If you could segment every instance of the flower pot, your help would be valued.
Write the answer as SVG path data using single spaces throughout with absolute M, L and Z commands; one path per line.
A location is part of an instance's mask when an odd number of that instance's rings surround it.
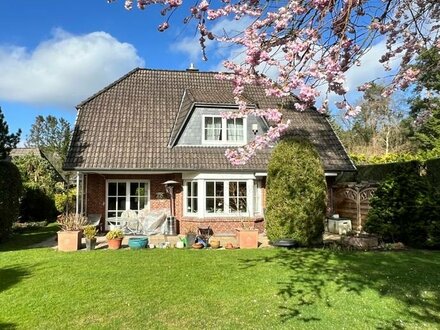
M 92 238 L 90 239 L 86 238 L 85 240 L 86 244 L 86 250 L 89 251 L 94 250 L 96 246 L 96 240 L 97 242 L 96 238 Z
M 56 234 L 58 234 L 58 251 L 76 251 L 80 249 L 81 243 L 81 238 L 82 232 L 78 230 L 79 231 L 60 231 Z
M 213 249 L 218 249 L 220 246 L 220 241 L 218 240 L 211 240 L 210 243 L 210 247 Z
M 256 229 L 238 229 L 237 232 L 237 238 L 238 244 L 241 250 L 242 249 L 257 248 L 258 246 L 258 230 Z
M 131 237 L 133 238 L 129 238 L 128 244 L 130 248 L 131 249 L 135 250 L 138 249 L 142 249 L 146 247 L 148 243 L 148 238 L 146 237 L 141 237 L 135 238 Z
M 117 238 L 119 239 L 112 239 L 108 240 L 108 248 L 112 250 L 120 249 L 122 244 L 122 238 Z

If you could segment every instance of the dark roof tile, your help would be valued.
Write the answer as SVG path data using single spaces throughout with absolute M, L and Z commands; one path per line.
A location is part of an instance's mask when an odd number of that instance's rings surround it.
M 260 151 L 250 162 L 242 166 L 231 166 L 224 155 L 224 147 L 203 147 L 173 146 L 194 104 L 199 103 L 233 105 L 234 101 L 231 82 L 217 79 L 214 73 L 206 72 L 135 69 L 79 105 L 76 124 L 65 166 L 65 170 L 118 170 L 198 170 L 202 171 L 241 170 L 265 171 L 271 150 Z M 355 169 L 326 118 L 313 110 L 301 112 L 292 109 L 294 97 L 284 99 L 283 113 L 285 119 L 292 119 L 289 134 L 306 136 L 315 144 L 327 171 L 349 171 Z M 260 108 L 281 106 L 282 100 L 272 97 L 266 97 L 262 87 L 251 86 L 245 89 L 244 97 L 248 102 Z

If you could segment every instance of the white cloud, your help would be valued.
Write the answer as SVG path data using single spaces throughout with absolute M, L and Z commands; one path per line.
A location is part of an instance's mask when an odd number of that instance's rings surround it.
M 210 63 L 210 70 L 215 71 L 223 71 L 225 70 L 222 64 L 224 60 L 231 60 L 244 59 L 243 52 L 244 48 L 236 45 L 236 44 L 213 41 L 206 39 L 206 48 L 208 60 Z M 234 37 L 243 32 L 245 28 L 251 24 L 252 19 L 248 17 L 244 17 L 243 19 L 237 20 L 230 18 L 224 18 L 217 21 L 209 29 L 218 37 L 226 36 L 230 37 Z M 172 50 L 185 53 L 190 61 L 196 63 L 202 60 L 202 52 L 199 40 L 200 36 L 201 35 L 197 34 L 192 37 L 185 37 L 171 46 Z
M 135 48 L 130 44 L 120 42 L 107 33 L 103 32 L 95 32 L 84 35 L 72 35 L 61 29 L 55 29 L 52 38 L 40 44 L 33 50 L 15 46 L 0 46 L 0 99 L 40 106 L 54 106 L 72 109 L 77 104 L 101 89 L 133 68 L 144 65 L 143 60 L 138 56 Z

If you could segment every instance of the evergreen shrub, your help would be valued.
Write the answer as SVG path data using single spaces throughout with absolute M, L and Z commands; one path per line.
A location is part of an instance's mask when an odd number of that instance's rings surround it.
M 18 219 L 19 211 L 19 200 L 21 195 L 22 187 L 20 172 L 14 164 L 6 161 L 0 161 L 0 241 L 4 240 L 11 234 L 13 223 Z
M 280 141 L 274 149 L 268 166 L 266 210 L 265 217 L 267 234 L 270 240 L 289 238 L 304 246 L 314 245 L 322 240 L 326 207 L 326 187 L 324 171 L 318 154 L 313 146 L 307 141 L 295 138 L 288 138 Z
M 54 200 L 49 196 L 42 190 L 38 188 L 27 186 L 29 187 L 25 187 L 23 196 L 21 200 L 20 207 L 20 217 L 21 221 L 42 221 L 46 220 L 50 222 L 55 221 L 57 216 L 58 212 L 56 208 Z

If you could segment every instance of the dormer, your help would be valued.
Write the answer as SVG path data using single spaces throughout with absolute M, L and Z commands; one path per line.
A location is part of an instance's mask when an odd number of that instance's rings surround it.
M 255 129 L 259 132 L 265 132 L 268 126 L 266 122 L 262 119 L 253 115 L 241 118 L 237 118 L 227 119 L 222 117 L 222 112 L 231 112 L 238 111 L 238 107 L 234 101 L 234 97 L 231 91 L 219 91 L 185 90 L 176 118 L 170 139 L 169 147 L 180 146 L 188 146 L 233 147 L 245 145 L 255 137 Z M 249 108 L 257 108 L 256 104 L 250 100 L 246 99 Z

